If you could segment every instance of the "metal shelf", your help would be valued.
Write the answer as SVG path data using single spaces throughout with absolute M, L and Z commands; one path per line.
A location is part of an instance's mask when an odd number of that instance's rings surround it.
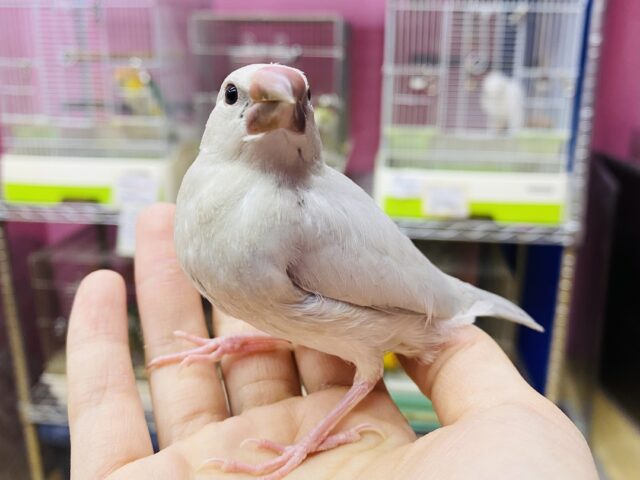
M 415 240 L 469 241 L 474 242 L 508 243 L 568 246 L 574 244 L 579 230 L 579 225 L 576 221 L 552 226 L 529 224 L 502 224 L 487 220 L 395 220 L 399 227 L 406 235 Z
M 0 220 L 8 221 L 27 222 L 50 223 L 91 224 L 109 224 L 113 225 L 118 223 L 118 213 L 115 209 L 96 204 L 80 203 L 64 203 L 48 206 L 24 204 L 17 204 L 0 201 Z
M 550 226 L 527 224 L 502 224 L 487 220 L 395 220 L 399 227 L 406 235 L 415 240 L 439 240 L 552 245 L 572 245 L 579 229 L 578 224 L 570 222 L 562 225 Z M 107 224 L 114 225 L 118 223 L 118 213 L 114 208 L 110 209 L 96 204 L 74 203 L 59 204 L 51 206 L 43 206 L 0 202 L 0 219 L 6 221 L 85 224 Z
M 399 227 L 406 235 L 415 240 L 437 240 L 527 244 L 560 245 L 568 246 L 573 244 L 579 229 L 579 223 L 573 222 L 552 226 L 529 224 L 502 224 L 487 220 L 395 220 Z M 114 209 L 95 204 L 77 203 L 69 203 L 45 206 L 0 202 L 0 220 L 27 222 L 90 224 L 105 224 L 114 225 L 118 223 L 118 212 Z

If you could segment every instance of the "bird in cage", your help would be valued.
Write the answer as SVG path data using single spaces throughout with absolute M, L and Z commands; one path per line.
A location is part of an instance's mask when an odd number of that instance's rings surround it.
M 522 128 L 524 123 L 524 93 L 520 82 L 515 78 L 509 77 L 502 72 L 498 71 L 491 71 L 484 78 L 482 82 L 481 101 L 482 108 L 487 117 L 487 125 L 490 132 L 494 135 L 501 133 L 508 133 L 513 134 Z
M 129 66 L 119 67 L 115 69 L 114 76 L 117 88 L 117 96 L 120 101 L 119 109 L 120 113 L 127 115 L 140 116 L 159 116 L 164 114 L 161 92 L 148 70 L 143 67 L 141 59 L 135 58 L 131 58 Z
M 539 330 L 543 330 L 526 312 L 507 300 L 447 275 L 434 266 L 378 207 L 370 196 L 345 176 L 325 165 L 307 77 L 297 69 L 275 64 L 248 65 L 231 73 L 223 82 L 203 137 L 199 156 L 186 174 L 178 195 L 175 225 L 177 259 L 198 290 L 221 311 L 250 323 L 264 333 L 208 339 L 181 332 L 175 334 L 196 344 L 193 349 L 152 359 L 150 369 L 174 363 L 216 362 L 225 354 L 244 354 L 282 347 L 283 340 L 341 357 L 356 366 L 355 381 L 342 400 L 294 445 L 281 445 L 271 440 L 258 440 L 257 445 L 273 451 L 275 458 L 254 466 L 230 459 L 212 458 L 202 466 L 230 472 L 264 475 L 264 479 L 277 480 L 291 472 L 311 454 L 359 440 L 365 431 L 383 432 L 373 425 L 360 425 L 346 431 L 332 432 L 338 423 L 372 390 L 382 376 L 384 352 L 393 352 L 431 362 L 437 350 L 455 328 L 474 322 L 476 316 L 495 315 Z
M 340 118 L 342 111 L 342 102 L 338 96 L 334 94 L 321 94 L 318 97 L 314 110 L 314 117 L 320 136 L 323 145 L 325 149 L 335 152 L 340 152 L 344 147 L 342 140 Z

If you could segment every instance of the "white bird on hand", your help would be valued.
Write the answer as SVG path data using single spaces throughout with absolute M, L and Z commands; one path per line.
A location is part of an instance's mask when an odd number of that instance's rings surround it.
M 387 350 L 429 361 L 453 328 L 473 322 L 478 315 L 495 315 L 541 330 L 534 320 L 511 302 L 444 274 L 430 262 L 358 186 L 323 162 L 321 145 L 312 110 L 309 86 L 303 72 L 286 66 L 261 64 L 243 67 L 230 74 L 223 83 L 203 136 L 200 154 L 184 178 L 177 201 L 175 240 L 179 261 L 200 292 L 219 309 L 251 324 L 267 334 L 208 339 L 177 333 L 198 345 L 192 350 L 152 359 L 150 368 L 177 362 L 218 361 L 223 354 L 252 352 L 276 348 L 284 340 L 332 354 L 353 363 L 357 370 L 352 388 L 332 411 L 295 445 L 280 445 L 265 439 L 257 444 L 276 451 L 276 458 L 256 466 L 217 458 L 206 462 L 228 472 L 245 472 L 278 480 L 297 467 L 309 454 L 359 440 L 361 431 L 374 428 L 367 424 L 331 436 L 333 428 L 372 390 L 383 374 L 382 357 Z

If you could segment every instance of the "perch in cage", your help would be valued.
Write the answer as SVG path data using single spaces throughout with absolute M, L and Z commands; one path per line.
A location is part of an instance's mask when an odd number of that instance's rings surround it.
M 382 136 L 376 180 L 376 196 L 387 212 L 396 217 L 478 217 L 504 221 L 555 223 L 562 222 L 568 171 L 570 167 L 569 149 L 579 76 L 587 0 L 390 0 L 387 8 L 384 70 Z
M 197 56 L 198 80 L 198 91 L 195 102 L 200 124 L 204 126 L 215 101 L 215 92 L 229 72 L 247 64 L 275 62 L 292 66 L 304 71 L 312 85 L 314 112 L 324 146 L 325 160 L 332 166 L 343 169 L 348 151 L 348 133 L 346 73 L 346 25 L 340 17 L 325 16 L 222 15 L 207 11 L 194 14 L 189 25 L 190 50 Z
M 187 45 L 187 22 L 192 11 L 207 6 L 207 0 L 54 0 L 47 2 L 36 0 L 0 0 L 0 133 L 3 139 L 3 183 L 5 199 L 20 201 L 44 201 L 65 199 L 103 201 L 113 193 L 108 191 L 127 163 L 112 161 L 119 158 L 150 160 L 163 159 L 172 153 L 192 111 L 193 78 L 187 73 L 192 70 Z M 40 186 L 40 198 L 33 198 L 34 191 L 29 186 Z M 65 194 L 59 194 L 62 186 L 67 187 Z M 70 178 L 72 185 L 62 185 Z M 151 160 L 142 169 L 152 166 Z

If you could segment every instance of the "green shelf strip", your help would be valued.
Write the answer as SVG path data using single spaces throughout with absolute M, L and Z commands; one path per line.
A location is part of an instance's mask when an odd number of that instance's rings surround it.
M 4 183 L 3 188 L 4 198 L 9 202 L 35 204 L 53 204 L 65 201 L 75 201 L 94 202 L 106 204 L 111 202 L 113 192 L 111 187 L 106 186 L 69 186 Z
M 559 204 L 510 203 L 490 202 L 470 202 L 469 209 L 471 218 L 489 218 L 501 222 L 527 222 L 545 224 L 560 224 L 563 217 L 563 206 Z M 422 199 L 416 198 L 410 198 L 402 199 L 390 197 L 386 197 L 383 202 L 383 209 L 389 216 L 399 218 L 428 218 L 423 211 Z

